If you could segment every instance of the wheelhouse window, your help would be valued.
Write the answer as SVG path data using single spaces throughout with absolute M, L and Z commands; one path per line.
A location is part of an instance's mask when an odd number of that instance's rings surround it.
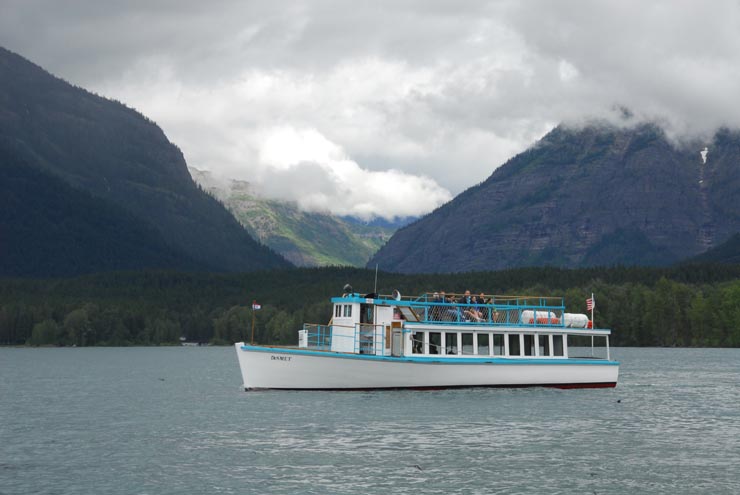
M 473 333 L 461 333 L 462 355 L 473 355 L 474 353 L 473 337 Z
M 429 340 L 429 354 L 441 354 L 441 332 L 429 332 L 428 336 Z
M 450 355 L 458 355 L 458 337 L 456 332 L 445 332 L 445 354 Z
M 505 347 L 504 334 L 493 334 L 493 356 L 501 356 L 505 355 Z
M 550 335 L 538 335 L 539 345 L 539 356 L 550 356 Z
M 341 317 L 342 309 L 341 305 L 337 304 L 336 306 L 335 304 L 335 309 L 334 316 L 337 317 Z
M 535 356 L 535 336 L 531 334 L 523 334 L 524 346 L 524 355 L 529 356 Z
M 563 337 L 562 335 L 552 335 L 553 345 L 553 356 L 564 356 L 564 352 Z
M 490 355 L 490 338 L 489 334 L 479 333 L 477 336 L 477 350 L 478 355 Z
M 344 317 L 351 317 L 352 315 L 352 305 L 344 305 Z
M 509 352 L 509 356 L 521 356 L 520 334 L 508 334 Z

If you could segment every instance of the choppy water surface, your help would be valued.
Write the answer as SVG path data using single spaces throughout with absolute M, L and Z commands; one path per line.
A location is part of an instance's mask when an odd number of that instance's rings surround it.
M 0 349 L 0 494 L 65 493 L 155 494 L 170 493 L 568 493 L 740 493 L 740 350 L 615 349 L 613 355 L 622 362 L 620 382 L 616 390 L 484 389 L 423 392 L 243 392 L 233 348 L 99 348 L 95 349 Z

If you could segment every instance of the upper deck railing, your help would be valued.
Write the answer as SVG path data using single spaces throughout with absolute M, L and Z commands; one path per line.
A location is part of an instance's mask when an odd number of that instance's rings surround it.
M 456 325 L 491 325 L 531 327 L 569 327 L 574 326 L 565 315 L 564 297 L 481 295 L 473 296 L 469 303 L 464 294 L 425 293 L 419 296 L 405 297 L 386 295 L 373 295 L 372 299 L 375 304 L 388 304 L 398 307 L 404 319 L 410 322 L 451 324 Z M 344 296 L 362 302 L 367 299 L 357 294 L 350 294 Z M 575 326 L 584 329 L 584 324 Z
M 419 318 L 419 322 L 428 323 L 444 322 L 450 324 L 474 325 L 478 324 L 516 326 L 564 326 L 563 315 L 565 310 L 563 297 L 515 296 L 486 295 L 472 296 L 468 303 L 465 295 L 457 294 L 446 294 L 444 300 L 442 294 L 425 293 L 418 297 L 396 300 L 398 305 L 408 305 Z

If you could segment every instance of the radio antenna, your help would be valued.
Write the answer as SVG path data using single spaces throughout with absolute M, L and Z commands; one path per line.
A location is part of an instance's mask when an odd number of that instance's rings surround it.
M 378 268 L 378 263 L 376 263 L 375 277 L 374 292 L 377 296 L 377 286 Z

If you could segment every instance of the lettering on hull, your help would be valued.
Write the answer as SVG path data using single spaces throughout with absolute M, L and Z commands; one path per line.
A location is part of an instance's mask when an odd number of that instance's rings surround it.
M 284 361 L 288 362 L 291 361 L 292 357 L 293 356 L 281 356 L 271 355 L 271 361 Z

